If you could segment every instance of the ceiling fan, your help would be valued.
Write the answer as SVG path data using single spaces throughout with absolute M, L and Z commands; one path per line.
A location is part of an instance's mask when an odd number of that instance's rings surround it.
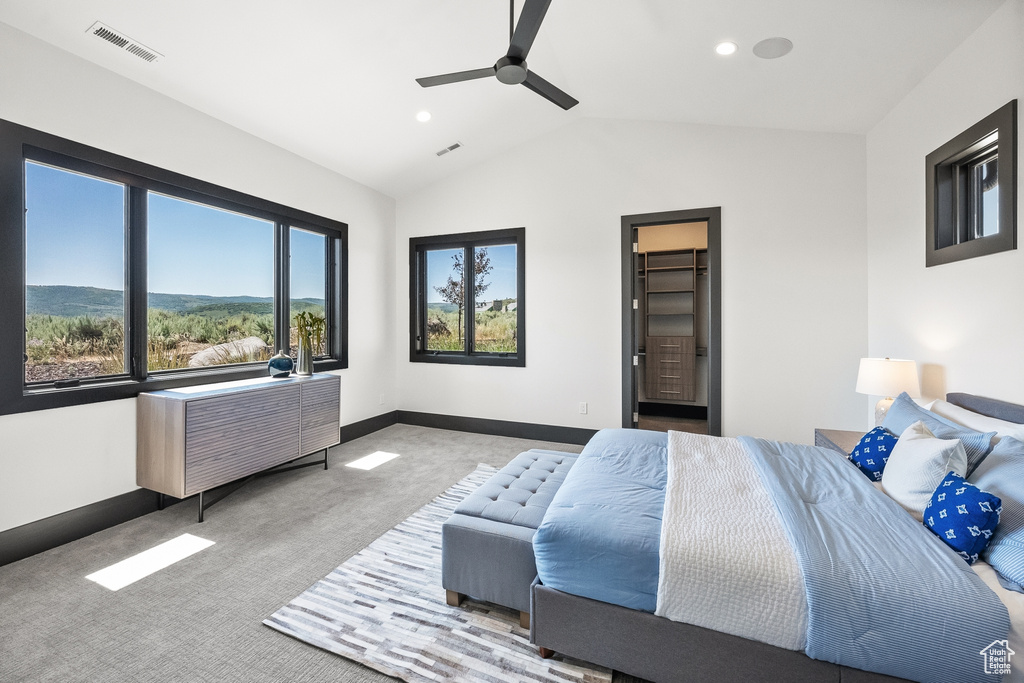
M 415 79 L 423 87 L 428 87 L 495 76 L 500 82 L 511 85 L 521 84 L 566 110 L 576 105 L 578 101 L 527 68 L 526 57 L 535 39 L 548 8 L 551 0 L 525 0 L 518 24 L 514 23 L 514 0 L 510 0 L 510 42 L 506 55 L 502 57 L 491 67 Z

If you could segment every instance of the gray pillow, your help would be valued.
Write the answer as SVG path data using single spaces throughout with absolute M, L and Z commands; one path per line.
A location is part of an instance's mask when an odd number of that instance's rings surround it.
M 904 392 L 899 395 L 889 409 L 883 421 L 883 426 L 891 432 L 898 435 L 902 433 L 915 422 L 922 421 L 934 436 L 941 439 L 959 439 L 963 445 L 967 456 L 967 472 L 968 476 L 978 467 L 992 449 L 992 440 L 996 432 L 983 433 L 964 427 L 919 406 Z

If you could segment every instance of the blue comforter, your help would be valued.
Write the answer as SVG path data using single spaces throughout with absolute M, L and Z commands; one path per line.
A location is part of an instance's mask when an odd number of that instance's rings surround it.
M 808 605 L 807 654 L 813 658 L 918 681 L 961 683 L 988 680 L 980 652 L 995 640 L 1005 640 L 1010 621 L 1005 606 L 962 559 L 886 496 L 875 490 L 870 481 L 846 461 L 814 447 L 739 437 L 777 508 L 804 578 Z
M 829 450 L 741 437 L 742 442 L 775 505 L 804 576 L 808 607 L 807 655 L 817 659 L 921 681 L 986 681 L 980 651 L 994 641 L 1005 639 L 1010 624 L 1006 610 L 998 598 L 961 559 L 887 497 L 880 494 L 858 470 Z M 565 592 L 650 612 L 656 608 L 659 567 L 659 545 L 666 481 L 667 435 L 634 430 L 602 430 L 588 443 L 556 495 L 533 541 L 539 578 L 546 585 Z
M 597 433 L 587 444 L 554 497 L 533 541 L 539 579 L 546 585 L 561 591 L 652 613 L 656 606 L 659 568 L 659 547 L 667 471 L 667 433 L 607 428 Z

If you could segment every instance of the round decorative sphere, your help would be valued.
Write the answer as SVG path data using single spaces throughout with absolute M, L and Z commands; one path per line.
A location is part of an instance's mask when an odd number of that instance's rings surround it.
M 293 360 L 288 356 L 283 353 L 283 351 L 279 351 L 276 355 L 271 358 L 268 363 L 268 371 L 272 377 L 287 377 L 291 372 L 294 366 Z

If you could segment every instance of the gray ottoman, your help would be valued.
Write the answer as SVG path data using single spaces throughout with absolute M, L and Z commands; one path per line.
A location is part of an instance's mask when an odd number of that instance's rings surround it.
M 537 574 L 533 551 L 532 540 L 555 493 L 578 456 L 570 453 L 535 449 L 521 453 L 457 506 L 453 515 L 442 525 L 442 582 L 449 605 L 457 606 L 467 596 L 519 610 L 521 625 L 529 627 L 530 587 Z

